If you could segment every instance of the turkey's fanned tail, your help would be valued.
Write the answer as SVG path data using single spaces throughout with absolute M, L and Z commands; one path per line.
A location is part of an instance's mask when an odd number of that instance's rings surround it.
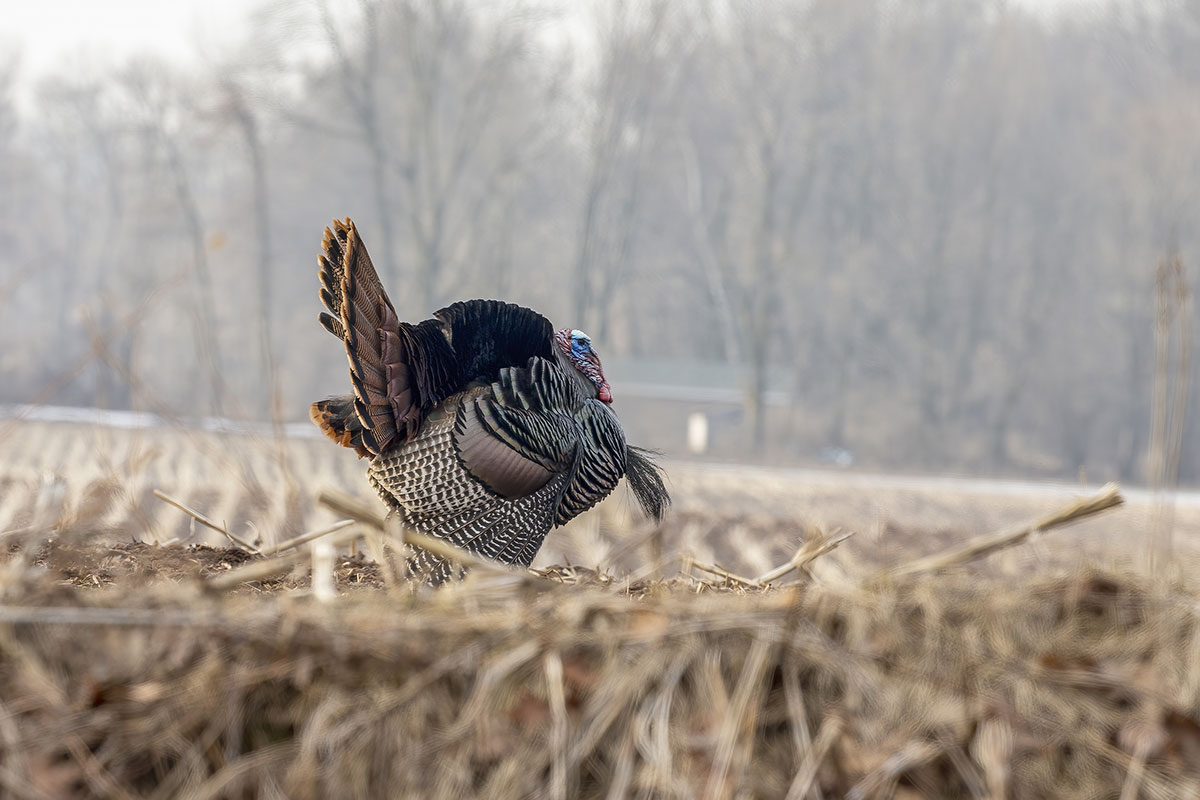
M 652 457 L 656 453 L 634 446 L 628 446 L 626 456 L 626 475 L 629 485 L 643 510 L 657 522 L 661 520 L 670 504 L 671 500 L 662 478 L 662 470 Z
M 495 375 L 504 366 L 524 365 L 531 356 L 551 357 L 552 327 L 547 319 L 527 308 L 490 299 L 458 302 L 435 313 L 435 318 L 414 325 L 400 321 L 353 222 L 347 217 L 326 228 L 319 264 L 320 298 L 328 311 L 319 316 L 322 325 L 345 344 L 354 392 L 352 409 L 360 424 L 361 432 L 346 423 L 327 406 L 314 405 L 309 413 L 325 433 L 344 446 L 353 446 L 360 455 L 379 455 L 388 447 L 412 439 L 429 411 L 473 381 Z
M 406 352 L 395 312 L 352 221 L 348 218 L 334 221 L 332 227 L 325 230 L 322 253 L 318 259 L 321 286 L 319 295 L 328 312 L 318 317 L 325 328 L 343 340 L 349 364 L 354 396 L 315 403 L 310 409 L 310 416 L 326 435 L 343 445 L 353 447 L 360 456 L 378 455 L 396 436 L 399 424 L 405 421 L 401 413 L 412 401 Z

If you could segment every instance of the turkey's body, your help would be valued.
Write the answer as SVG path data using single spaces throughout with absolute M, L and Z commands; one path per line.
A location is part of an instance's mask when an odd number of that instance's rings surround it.
M 555 334 L 546 318 L 516 305 L 480 300 L 454 304 L 418 325 L 399 322 L 350 220 L 326 231 L 325 253 L 321 258 L 322 299 L 331 314 L 321 314 L 322 325 L 345 342 L 354 395 L 313 403 L 311 417 L 329 437 L 371 459 L 367 477 L 383 501 L 411 528 L 483 557 L 507 564 L 529 566 L 550 530 L 592 507 L 628 476 L 635 495 L 648 512 L 659 518 L 669 500 L 656 467 L 642 452 L 627 445 L 618 420 L 610 408 L 611 394 L 600 363 L 585 334 L 570 328 Z M 432 583 L 441 583 L 453 575 L 450 563 L 420 549 L 408 564 Z
M 383 501 L 418 532 L 439 538 L 477 555 L 514 565 L 529 566 L 554 522 L 556 505 L 566 476 L 558 476 L 533 493 L 509 500 L 496 495 L 462 466 L 456 453 L 453 435 L 460 408 L 457 395 L 428 417 L 416 437 L 399 448 L 374 457 L 367 470 L 368 479 Z M 451 566 L 442 559 L 422 549 L 409 563 L 410 570 L 438 584 L 451 577 Z M 483 388 L 469 394 L 483 394 Z

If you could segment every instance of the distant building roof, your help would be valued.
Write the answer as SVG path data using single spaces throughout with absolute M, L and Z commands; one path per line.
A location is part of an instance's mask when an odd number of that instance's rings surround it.
M 606 376 L 622 397 L 629 397 L 743 405 L 750 383 L 750 370 L 744 366 L 725 362 L 686 360 L 642 359 L 607 357 L 604 361 Z M 786 378 L 790 371 L 782 368 L 769 370 L 765 400 L 767 405 L 789 405 L 793 400 Z

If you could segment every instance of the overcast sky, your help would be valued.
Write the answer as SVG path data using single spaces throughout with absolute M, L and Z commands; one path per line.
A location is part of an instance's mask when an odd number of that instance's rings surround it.
M 0 22 L 0 48 L 18 46 L 22 55 L 22 78 L 26 86 L 57 67 L 140 52 L 150 52 L 187 61 L 196 59 L 199 53 L 215 51 L 237 39 L 250 11 L 257 3 L 243 0 L 37 0 L 6 3 Z M 1018 0 L 1022 5 L 1049 10 L 1097 3 L 1101 0 Z
M 15 44 L 20 48 L 25 78 L 36 78 L 52 70 L 56 63 L 70 63 L 78 52 L 100 56 L 118 56 L 140 51 L 149 51 L 168 56 L 194 57 L 199 43 L 218 42 L 231 38 L 230 32 L 243 26 L 251 3 L 239 0 L 72 0 L 34 0 L 7 4 L 0 25 L 0 36 L 6 48 Z

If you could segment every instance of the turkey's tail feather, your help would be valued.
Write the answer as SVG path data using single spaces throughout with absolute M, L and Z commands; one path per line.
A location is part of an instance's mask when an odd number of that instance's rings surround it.
M 312 403 L 310 407 L 310 418 L 324 434 L 340 445 L 354 449 L 361 458 L 373 455 L 369 442 L 372 434 L 364 428 L 354 408 L 354 397 L 349 396 L 331 398 Z
M 626 475 L 629 485 L 643 510 L 656 521 L 660 521 L 672 501 L 662 479 L 662 470 L 652 457 L 658 454 L 640 447 L 628 446 L 626 458 Z
M 311 417 L 327 435 L 346 446 L 353 446 L 360 455 L 380 453 L 396 436 L 398 427 L 413 407 L 413 392 L 408 378 L 407 349 L 399 331 L 400 323 L 352 220 L 335 220 L 325 231 L 322 254 L 318 258 L 321 287 L 318 295 L 329 312 L 320 314 L 320 323 L 345 344 L 354 392 L 347 409 L 341 398 L 335 408 L 312 406 Z
M 393 444 L 408 441 L 416 434 L 426 414 L 444 399 L 463 389 L 469 381 L 492 376 L 500 367 L 523 365 L 533 354 L 551 358 L 551 325 L 544 317 L 528 309 L 498 301 L 478 300 L 456 303 L 435 313 L 435 318 L 415 324 L 400 322 L 352 220 L 335 220 L 325 231 L 322 253 L 319 257 L 320 298 L 327 310 L 318 316 L 322 325 L 345 344 L 354 392 L 352 409 L 364 429 L 359 439 L 368 452 L 378 455 Z

